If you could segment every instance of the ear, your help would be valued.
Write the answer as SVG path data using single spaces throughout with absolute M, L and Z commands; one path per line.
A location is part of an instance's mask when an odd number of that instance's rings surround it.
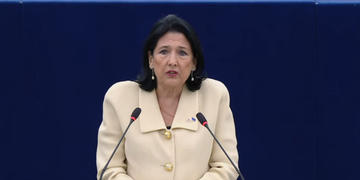
M 148 55 L 149 67 L 151 70 L 153 67 L 153 56 L 150 51 L 148 51 Z

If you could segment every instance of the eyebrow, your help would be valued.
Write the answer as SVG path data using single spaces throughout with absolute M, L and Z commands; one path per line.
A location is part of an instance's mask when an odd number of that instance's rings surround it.
M 187 47 L 179 46 L 181 50 L 182 49 L 190 49 Z

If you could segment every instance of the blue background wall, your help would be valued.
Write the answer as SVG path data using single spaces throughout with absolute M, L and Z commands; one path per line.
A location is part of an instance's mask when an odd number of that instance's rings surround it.
M 102 119 L 102 100 L 107 88 L 117 81 L 135 79 L 140 70 L 141 52 L 143 42 L 155 21 L 167 14 L 174 13 L 190 22 L 194 27 L 202 43 L 209 77 L 223 81 L 230 91 L 232 107 L 236 123 L 241 168 L 247 180 L 262 180 L 267 179 L 290 180 L 358 180 L 360 164 L 360 87 L 359 83 L 360 73 L 360 1 L 284 1 L 204 2 L 191 3 L 147 2 L 133 3 L 114 1 L 100 3 L 87 1 L 69 2 L 0 1 L 0 54 L 3 100 L 1 104 L 3 113 L 1 132 L 4 138 L 5 164 L 10 164 L 12 168 L 6 168 L 4 173 L 0 173 L 0 179 L 28 180 L 39 179 L 95 179 L 96 174 L 95 157 L 97 138 L 97 131 Z

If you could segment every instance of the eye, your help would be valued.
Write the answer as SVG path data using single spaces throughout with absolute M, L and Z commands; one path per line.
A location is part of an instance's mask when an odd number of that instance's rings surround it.
M 180 50 L 179 53 L 181 56 L 187 56 L 188 54 L 188 53 L 182 50 Z
M 162 50 L 161 51 L 160 49 L 159 54 L 165 55 L 169 52 L 165 49 Z

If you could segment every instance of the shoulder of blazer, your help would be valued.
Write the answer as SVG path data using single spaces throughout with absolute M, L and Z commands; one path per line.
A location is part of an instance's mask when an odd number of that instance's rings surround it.
M 133 81 L 122 81 L 114 84 L 108 89 L 105 95 L 105 99 L 111 99 L 124 98 L 128 98 L 128 96 L 132 94 L 137 95 L 139 91 L 139 84 Z
M 220 81 L 214 79 L 208 78 L 203 81 L 200 89 L 200 93 L 203 94 L 207 94 L 210 96 L 214 96 L 219 97 L 228 96 L 229 94 L 229 93 L 225 85 Z

